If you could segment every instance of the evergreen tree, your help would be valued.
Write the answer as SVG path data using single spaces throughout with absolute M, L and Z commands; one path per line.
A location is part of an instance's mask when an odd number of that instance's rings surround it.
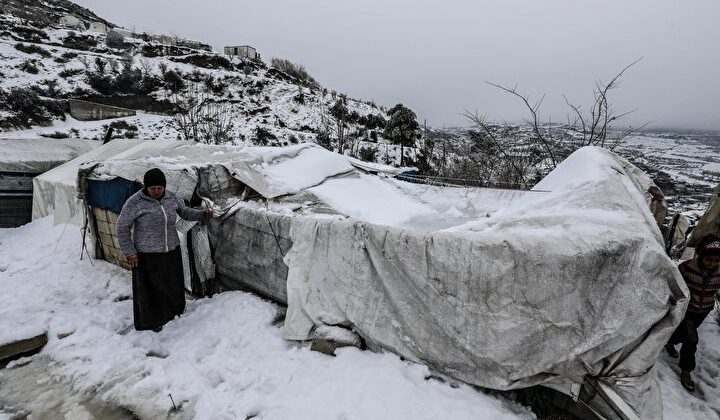
M 410 109 L 401 104 L 397 104 L 386 112 L 391 117 L 386 126 L 384 132 L 385 137 L 395 144 L 401 145 L 401 151 L 400 166 L 404 166 L 404 147 L 413 147 L 416 138 L 419 136 L 420 127 L 416 119 L 416 114 Z

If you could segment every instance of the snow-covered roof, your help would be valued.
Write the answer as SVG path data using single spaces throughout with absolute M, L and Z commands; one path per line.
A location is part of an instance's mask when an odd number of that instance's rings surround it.
M 0 172 L 19 172 L 33 174 L 40 174 L 89 151 L 101 143 L 96 141 L 75 139 L 55 139 L 41 138 L 39 139 L 0 139 Z

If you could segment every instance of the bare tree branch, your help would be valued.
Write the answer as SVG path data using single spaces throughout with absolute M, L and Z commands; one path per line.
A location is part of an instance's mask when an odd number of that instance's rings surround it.
M 555 156 L 554 147 L 550 142 L 541 132 L 540 127 L 540 123 L 538 115 L 538 111 L 543 100 L 544 96 L 532 106 L 527 95 L 523 95 L 517 91 L 517 86 L 511 89 L 498 84 L 493 83 L 486 81 L 486 83 L 520 99 L 525 105 L 531 114 L 532 120 L 532 130 L 542 144 L 551 160 L 552 168 L 558 164 Z

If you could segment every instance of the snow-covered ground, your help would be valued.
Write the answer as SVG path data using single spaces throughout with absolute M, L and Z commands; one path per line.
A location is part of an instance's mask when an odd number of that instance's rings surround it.
M 59 383 L 74 391 L 74 396 L 61 404 L 47 396 L 29 403 L 12 399 L 21 394 L 10 380 L 13 369 L 27 369 L 16 362 L 0 373 L 0 419 L 11 418 L 10 413 L 21 408 L 41 410 L 51 406 L 67 418 L 90 418 L 90 403 L 125 408 L 145 418 L 163 418 L 171 414 L 173 418 L 228 419 L 253 417 L 260 419 L 379 419 L 463 419 L 532 418 L 534 414 L 514 402 L 484 394 L 470 387 L 426 379 L 430 373 L 425 366 L 406 362 L 391 354 L 376 354 L 351 348 L 340 349 L 336 358 L 310 351 L 307 345 L 295 345 L 282 339 L 277 306 L 248 293 L 231 292 L 188 302 L 186 313 L 168 324 L 160 334 L 135 331 L 132 327 L 132 304 L 129 272 L 102 260 L 80 259 L 81 235 L 76 225 L 52 225 L 51 218 L 45 218 L 16 229 L 0 229 L 0 299 L 0 342 L 48 330 L 49 344 L 32 360 L 46 369 L 38 387 L 46 383 Z M 695 394 L 689 394 L 680 386 L 676 361 L 663 353 L 657 364 L 662 388 L 665 419 L 720 419 L 720 390 L 717 383 L 720 370 L 720 326 L 713 312 L 701 327 Z M 175 413 L 170 396 L 181 409 Z
M 133 330 L 130 274 L 121 268 L 101 260 L 80 259 L 81 237 L 79 229 L 72 225 L 53 226 L 51 218 L 45 218 L 16 229 L 0 229 L 0 318 L 2 322 L 0 341 L 48 330 L 49 342 L 33 363 L 47 363 L 44 381 L 63 383 L 80 395 L 90 395 L 111 407 L 124 407 L 144 418 L 163 418 L 236 419 L 254 418 L 259 419 L 469 419 L 534 418 L 528 409 L 513 402 L 485 394 L 467 386 L 427 379 L 430 373 L 426 367 L 401 360 L 393 354 L 377 354 L 352 348 L 338 349 L 336 358 L 310 351 L 307 345 L 295 345 L 282 339 L 276 306 L 253 295 L 241 292 L 231 292 L 189 302 L 185 314 L 168 324 L 160 334 Z M 76 397 L 65 404 L 55 404 L 59 414 L 70 418 L 90 418 L 91 410 L 82 406 L 88 400 Z M 0 382 L 0 419 L 10 417 L 12 401 L 2 401 L 13 395 L 12 384 Z M 15 361 L 7 369 L 25 369 Z M 180 410 L 174 412 L 170 395 Z M 0 381 L 7 380 L 7 373 L 2 373 Z M 35 410 L 44 408 L 35 401 Z

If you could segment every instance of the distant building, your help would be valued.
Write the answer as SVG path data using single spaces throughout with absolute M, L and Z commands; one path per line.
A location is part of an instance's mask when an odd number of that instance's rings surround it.
M 180 46 L 195 49 L 207 51 L 211 52 L 213 48 L 209 45 L 198 41 L 193 40 L 181 39 L 177 41 L 177 45 Z
M 152 34 L 151 39 L 160 44 L 167 46 L 173 46 L 177 45 L 177 39 L 174 37 L 166 35 L 153 35 Z
M 60 26 L 71 29 L 86 30 L 86 26 L 84 22 L 80 19 L 75 16 L 67 14 L 61 17 L 59 21 Z
M 106 34 L 108 30 L 106 25 L 104 23 L 98 22 L 91 22 L 89 27 L 88 30 L 92 32 L 103 33 L 101 34 Z
M 236 56 L 253 60 L 259 59 L 256 49 L 252 47 L 247 45 L 241 46 L 224 46 L 224 53 L 227 55 Z

